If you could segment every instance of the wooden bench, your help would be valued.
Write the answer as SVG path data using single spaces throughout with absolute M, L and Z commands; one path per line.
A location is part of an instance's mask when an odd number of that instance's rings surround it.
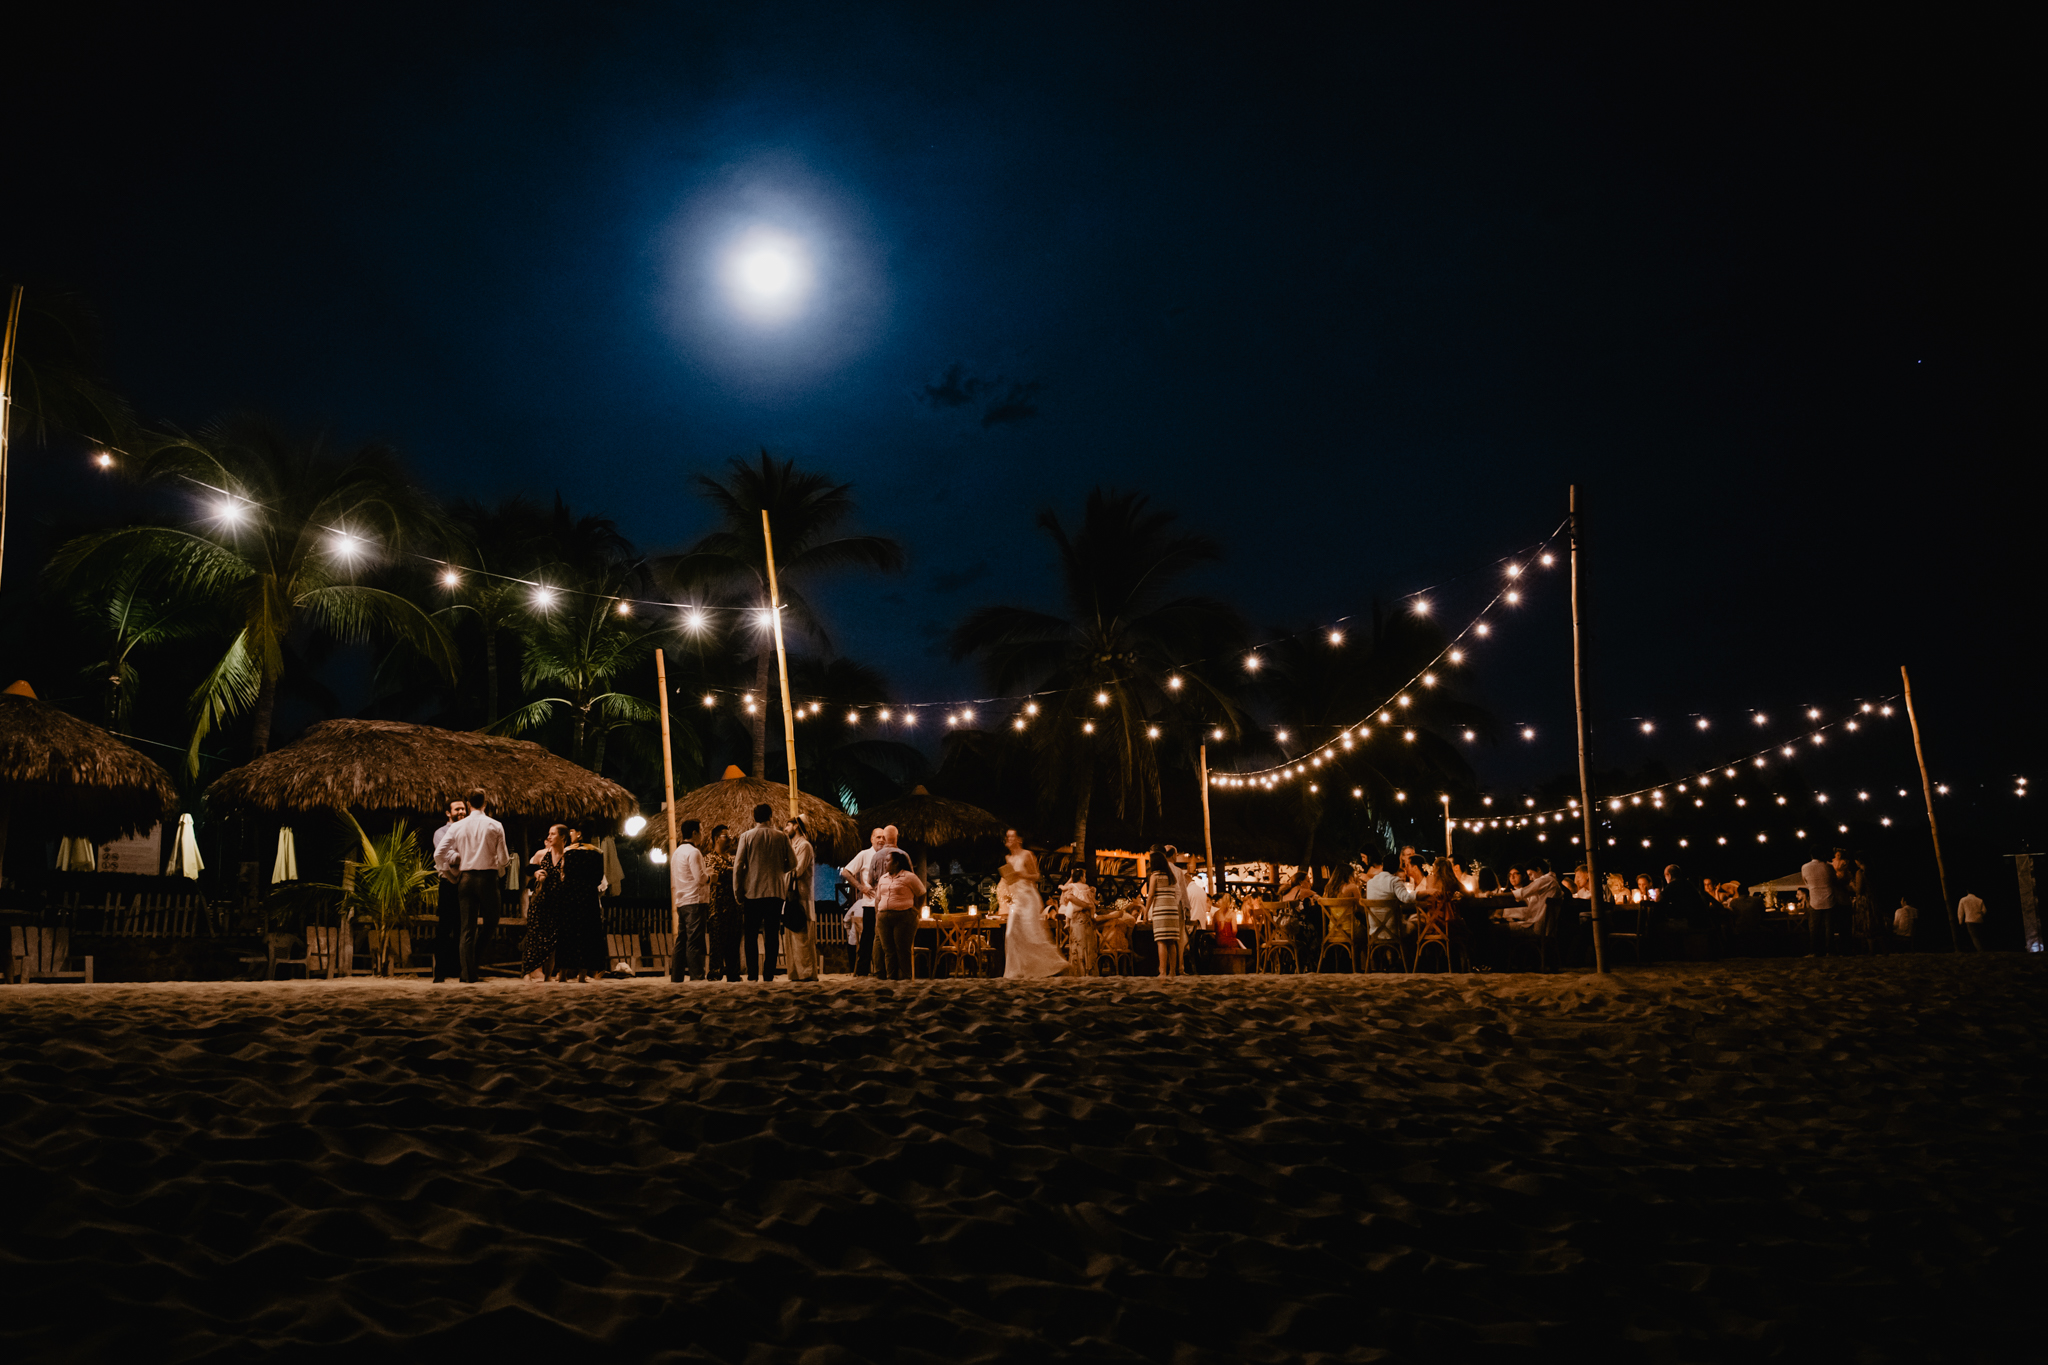
M 23 926 L 10 930 L 9 961 L 9 977 L 22 983 L 78 980 L 90 985 L 94 979 L 94 956 L 82 957 L 82 970 L 71 968 L 70 937 L 68 930 Z

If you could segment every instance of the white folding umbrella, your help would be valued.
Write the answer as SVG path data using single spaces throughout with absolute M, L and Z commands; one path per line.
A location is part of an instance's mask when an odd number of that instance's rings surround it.
M 96 853 L 91 840 L 81 837 L 71 837 L 60 840 L 55 866 L 57 871 L 96 871 Z
M 180 814 L 178 827 L 174 839 L 170 864 L 166 869 L 165 875 L 180 875 L 196 880 L 204 867 L 197 841 L 193 816 L 189 813 Z
M 277 851 L 271 881 L 273 885 L 288 881 L 297 881 L 299 877 L 293 827 L 281 826 L 279 833 Z

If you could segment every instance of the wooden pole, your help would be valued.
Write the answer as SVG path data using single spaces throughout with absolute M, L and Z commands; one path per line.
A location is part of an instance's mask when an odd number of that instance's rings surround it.
M 1200 772 L 1206 860 L 1212 901 L 1223 893 L 1222 875 L 1214 857 L 1210 799 L 1210 784 L 1206 758 L 1206 739 L 1200 745 Z
M 1601 888 L 1595 850 L 1595 805 L 1591 787 L 1583 640 L 1584 630 L 1581 600 L 1581 556 L 1583 537 L 1583 520 L 1577 504 L 1576 485 L 1571 485 L 1569 499 L 1570 552 L 1571 558 L 1570 590 L 1576 723 L 1585 857 L 1591 901 L 1596 972 L 1606 973 L 1604 919 L 1601 909 Z
M 1944 906 L 1944 917 L 1948 920 L 1954 951 L 1960 952 L 1960 932 L 1956 924 L 1957 906 L 1951 895 L 1933 802 L 1933 790 L 1924 755 L 1920 730 L 1917 721 L 1909 675 L 1903 664 L 1901 670 L 1905 701 L 1914 742 L 1915 752 L 1923 787 L 1923 795 L 1936 859 L 1940 890 Z
M 677 825 L 675 805 L 675 789 L 670 736 L 669 691 L 666 683 L 664 651 L 658 647 L 656 651 L 657 674 L 665 789 L 665 813 L 667 829 L 666 858 L 672 862 L 675 856 L 677 844 Z M 680 940 L 679 911 L 672 905 L 672 933 Z
M 0 563 L 4 563 L 4 553 L 11 412 L 14 402 L 12 379 L 15 358 L 18 323 L 23 297 L 23 286 L 16 285 L 12 289 L 5 328 L 4 342 L 0 342 Z
M 780 682 L 782 709 L 784 715 L 790 818 L 796 818 L 799 813 L 798 771 L 793 709 L 779 600 L 779 593 L 768 510 L 762 510 L 765 557 L 770 595 L 770 610 Z

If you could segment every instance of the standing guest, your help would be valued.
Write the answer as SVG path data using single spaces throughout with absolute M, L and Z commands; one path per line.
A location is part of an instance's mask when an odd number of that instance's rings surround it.
M 533 869 L 526 913 L 527 924 L 523 944 L 523 966 L 525 979 L 536 982 L 560 978 L 557 966 L 558 893 L 563 881 L 563 855 L 569 844 L 567 826 L 550 825 L 543 845 L 530 860 Z
M 438 983 L 446 977 L 447 965 L 457 961 L 459 925 L 459 875 L 452 861 L 444 858 L 445 845 L 453 829 L 470 812 L 466 799 L 457 796 L 447 802 L 447 823 L 435 831 L 432 841 L 433 861 L 439 876 L 434 981 Z
M 694 818 L 682 822 L 677 831 L 680 840 L 670 857 L 670 875 L 675 943 L 670 965 L 670 981 L 706 980 L 706 937 L 709 926 L 710 908 L 704 857 L 695 843 L 702 823 Z
M 804 923 L 801 933 L 783 929 L 782 944 L 788 978 L 792 981 L 816 981 L 821 976 L 812 912 L 815 871 L 814 849 L 807 837 L 807 826 L 799 814 L 790 818 L 784 829 L 792 848 L 793 860 L 788 897 L 789 903 L 801 905 Z
M 557 893 L 555 935 L 556 968 L 560 980 L 574 978 L 580 982 L 599 977 L 609 968 L 602 917 L 601 898 L 606 881 L 602 849 L 582 839 L 580 830 L 568 829 L 569 843 L 561 857 L 562 883 Z
M 1088 868 L 1077 866 L 1072 869 L 1069 880 L 1061 886 L 1058 907 L 1069 923 L 1067 974 L 1074 976 L 1094 976 L 1098 972 L 1100 953 L 1097 916 L 1098 904 L 1095 890 L 1090 883 Z
M 1981 953 L 1986 951 L 1980 927 L 1986 912 L 1985 902 L 1973 893 L 1966 892 L 1958 904 L 1957 915 L 1969 937 L 1975 951 Z
M 1831 864 L 1817 853 L 1801 867 L 1801 873 L 1806 899 L 1809 939 L 1809 956 L 1827 956 L 1831 950 L 1837 910 L 1840 900 L 1839 878 Z
M 480 789 L 472 792 L 467 802 L 470 812 L 450 830 L 439 855 L 444 873 L 452 869 L 457 875 L 457 911 L 460 921 L 458 946 L 461 983 L 475 984 L 480 954 L 487 951 L 499 917 L 500 901 L 497 881 L 513 860 L 507 849 L 502 825 L 486 813 L 487 795 Z M 445 966 L 437 954 L 435 981 L 445 979 Z
M 1913 952 L 1913 941 L 1920 912 L 1902 895 L 1898 907 L 1893 915 L 1892 930 L 1897 951 Z
M 1004 977 L 1015 979 L 1052 977 L 1064 974 L 1068 963 L 1052 940 L 1039 891 L 1040 870 L 1034 854 L 1025 846 L 1019 830 L 1009 829 L 1005 836 L 1007 855 L 999 874 L 998 905 L 1007 912 L 1004 954 Z
M 1181 976 L 1181 952 L 1183 944 L 1182 913 L 1179 885 L 1163 845 L 1155 844 L 1150 851 L 1150 870 L 1143 889 L 1147 915 L 1159 957 L 1159 975 L 1164 978 Z
M 874 888 L 877 928 L 877 957 L 875 975 L 888 980 L 911 980 L 917 902 L 928 890 L 911 870 L 908 857 L 899 850 L 890 850 Z
M 732 874 L 734 858 L 733 839 L 726 825 L 715 826 L 705 853 L 705 874 L 711 897 L 709 979 L 715 980 L 722 976 L 731 983 L 742 980 L 740 964 L 740 942 L 743 911 L 734 889 Z
M 855 977 L 864 977 L 870 975 L 876 932 L 876 911 L 873 896 L 874 885 L 888 865 L 883 851 L 889 841 L 885 828 L 877 827 L 871 831 L 869 848 L 863 851 L 840 871 L 855 893 L 855 901 L 848 913 L 860 915 L 859 935 L 855 958 Z
M 1877 911 L 1870 895 L 1868 868 L 1847 850 L 1837 848 L 1831 862 L 1843 900 L 1846 904 L 1850 937 L 1868 953 L 1877 952 Z
M 734 857 L 733 874 L 734 893 L 743 907 L 742 938 L 748 981 L 773 980 L 776 972 L 782 906 L 787 894 L 795 857 L 788 836 L 771 825 L 773 806 L 762 802 L 753 808 L 754 826 L 741 834 Z

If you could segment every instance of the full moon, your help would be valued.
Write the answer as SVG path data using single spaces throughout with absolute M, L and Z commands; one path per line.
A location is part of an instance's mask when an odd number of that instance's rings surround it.
M 735 305 L 745 315 L 759 322 L 779 322 L 794 316 L 801 310 L 813 280 L 809 255 L 802 240 L 774 230 L 756 229 L 743 234 L 728 247 L 724 274 Z

